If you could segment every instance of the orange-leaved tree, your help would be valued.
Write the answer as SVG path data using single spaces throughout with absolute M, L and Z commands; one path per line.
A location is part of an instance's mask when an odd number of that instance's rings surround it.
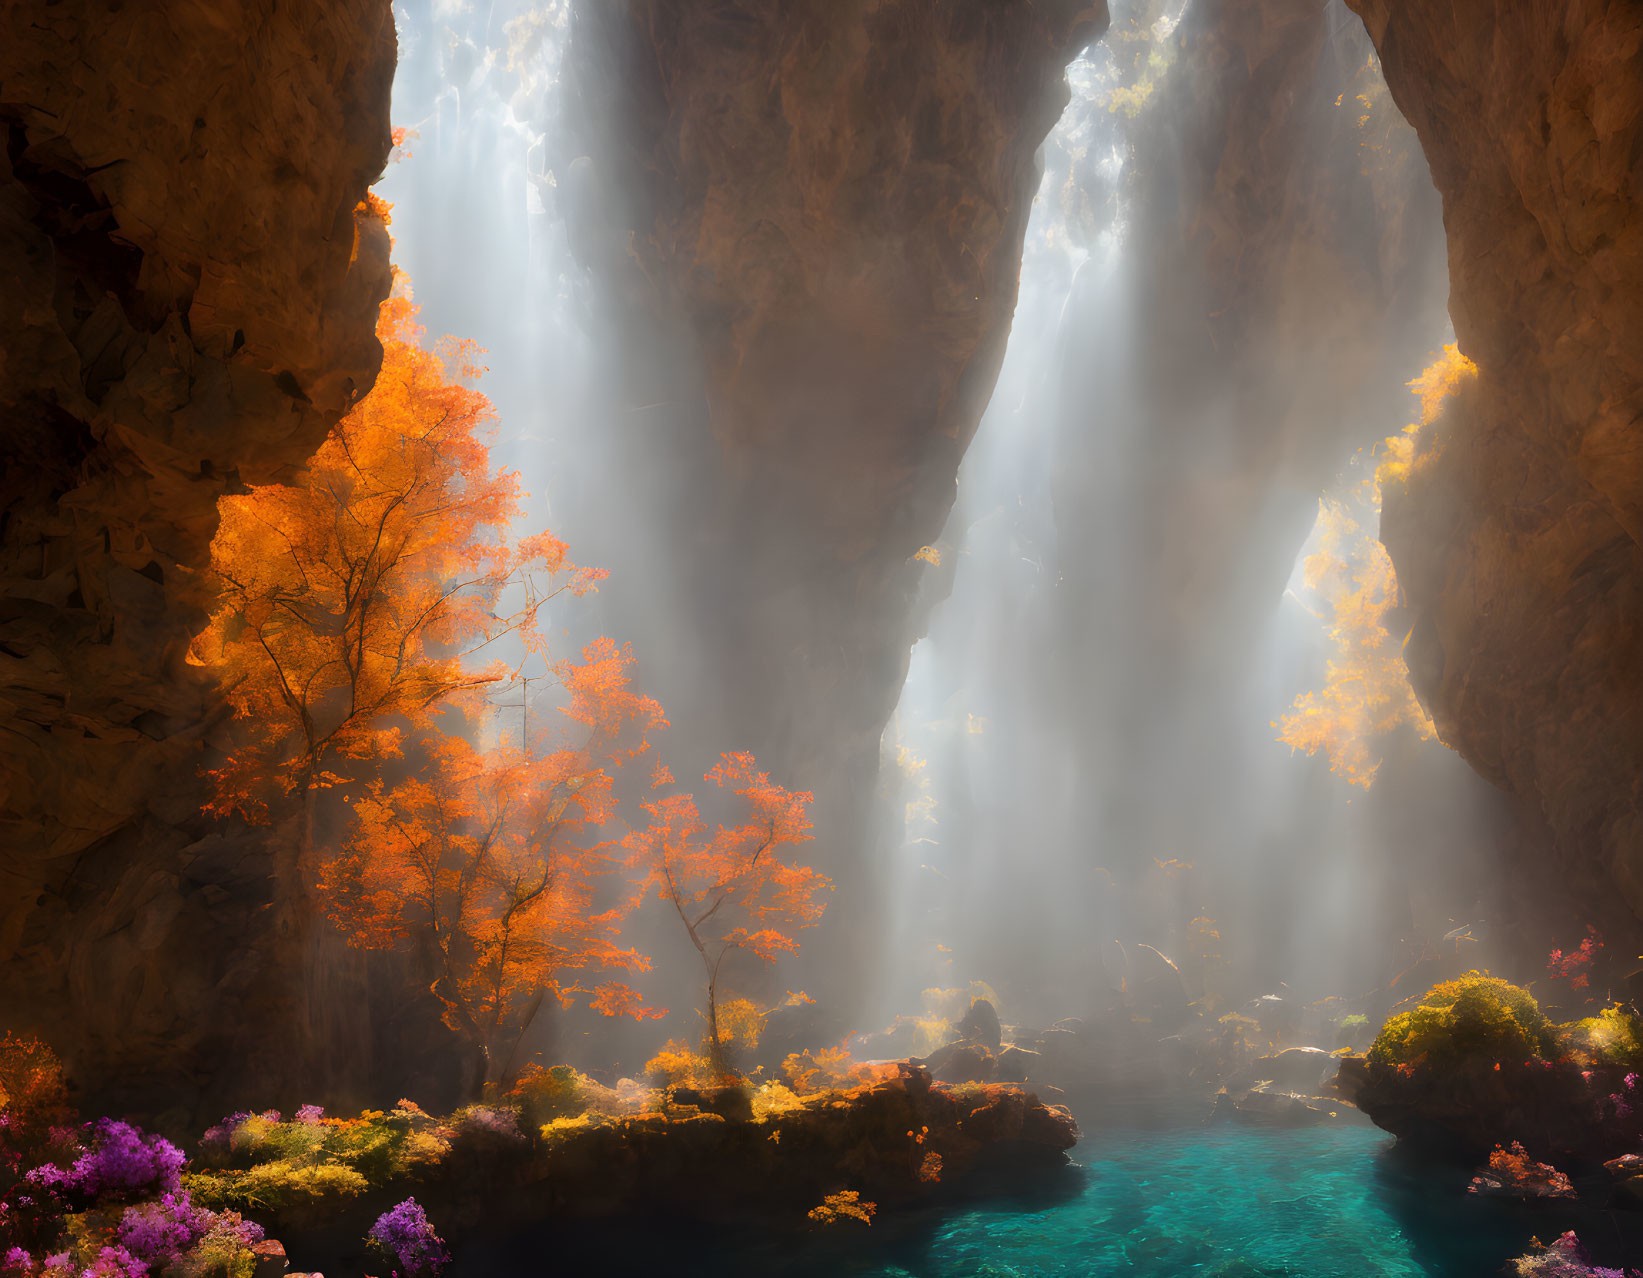
M 354 778 L 359 762 L 399 754 L 403 736 L 453 705 L 480 706 L 485 686 L 507 675 L 500 661 L 476 667 L 473 657 L 505 634 L 516 636 L 526 653 L 545 650 L 537 615 L 546 599 L 562 591 L 585 592 L 604 574 L 571 567 L 563 544 L 547 533 L 510 543 L 505 535 L 522 499 L 518 474 L 493 469 L 481 431 L 495 417 L 487 398 L 466 384 L 480 372 L 473 344 L 448 340 L 431 351 L 422 348 L 413 304 L 404 288 L 382 305 L 378 330 L 385 354 L 371 393 L 354 406 L 293 483 L 262 486 L 223 500 L 211 558 L 220 589 L 218 607 L 193 649 L 193 660 L 217 668 L 236 719 L 227 758 L 214 773 L 214 810 L 266 821 L 279 802 Z
M 691 794 L 661 796 L 643 804 L 651 822 L 629 834 L 625 842 L 642 894 L 651 892 L 671 904 L 703 964 L 707 982 L 708 1052 L 715 1072 L 729 1072 L 718 1016 L 719 982 L 724 961 L 732 952 L 746 952 L 768 961 L 799 948 L 793 933 L 818 921 L 825 906 L 819 894 L 832 885 L 812 868 L 782 860 L 781 849 L 810 839 L 810 793 L 788 791 L 759 770 L 751 753 L 726 753 L 705 778 L 722 791 L 732 791 L 746 804 L 746 818 L 736 825 L 708 828 Z M 659 767 L 657 785 L 669 784 L 671 777 Z
M 616 809 L 612 770 L 648 749 L 648 732 L 664 724 L 660 705 L 632 689 L 630 653 L 605 638 L 585 647 L 581 663 L 557 662 L 553 671 L 571 698 L 564 710 L 574 725 L 554 749 L 537 754 L 506 744 L 481 752 L 461 737 L 431 734 L 417 745 L 425 760 L 415 774 L 392 785 L 378 781 L 353 804 L 356 819 L 343 849 L 328 863 L 320 885 L 331 916 L 357 947 L 408 949 L 451 1026 L 481 1049 L 487 1083 L 507 1076 L 516 1046 L 547 996 L 567 1006 L 578 993 L 590 994 L 590 1006 L 608 1015 L 656 1016 L 630 987 L 613 981 L 592 989 L 574 983 L 590 972 L 615 969 L 646 970 L 649 958 L 616 942 L 628 901 L 600 902 L 600 883 L 621 865 L 618 845 L 599 836 Z

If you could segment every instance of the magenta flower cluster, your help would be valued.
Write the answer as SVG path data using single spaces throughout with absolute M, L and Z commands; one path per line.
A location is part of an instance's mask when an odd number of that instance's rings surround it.
M 1643 1278 L 1637 1270 L 1614 1268 L 1594 1265 L 1589 1254 L 1571 1230 L 1565 1233 L 1535 1256 L 1522 1258 L 1516 1262 L 1517 1272 L 1528 1278 Z
M 414 1198 L 408 1198 L 378 1218 L 368 1234 L 368 1240 L 386 1254 L 394 1265 L 394 1278 L 432 1278 L 442 1272 L 451 1260 L 443 1242 Z

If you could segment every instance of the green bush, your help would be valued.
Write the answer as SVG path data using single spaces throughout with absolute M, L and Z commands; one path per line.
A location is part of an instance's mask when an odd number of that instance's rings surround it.
M 1459 1065 L 1469 1061 L 1508 1063 L 1551 1058 L 1557 1054 L 1557 1042 L 1552 1026 L 1526 989 L 1476 971 L 1434 987 L 1415 1008 L 1388 1019 L 1369 1052 L 1371 1062 L 1413 1067 Z
M 1580 1064 L 1643 1067 L 1643 1022 L 1626 1008 L 1608 1007 L 1595 1016 L 1556 1026 L 1556 1035 L 1563 1054 Z
M 236 1157 L 250 1160 L 249 1168 L 201 1170 L 184 1178 L 195 1201 L 209 1208 L 267 1211 L 321 1200 L 350 1197 L 407 1176 L 414 1176 L 442 1160 L 449 1153 L 448 1133 L 414 1105 L 404 1102 L 392 1111 L 366 1111 L 355 1119 L 277 1122 L 265 1114 L 244 1118 L 232 1129 L 231 1144 Z

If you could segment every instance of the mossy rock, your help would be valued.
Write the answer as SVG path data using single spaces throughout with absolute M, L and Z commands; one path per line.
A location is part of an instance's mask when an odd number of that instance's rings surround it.
M 1555 1028 L 1526 989 L 1483 973 L 1476 972 L 1435 986 L 1415 1008 L 1389 1018 L 1368 1053 L 1371 1063 L 1441 1069 L 1476 1060 L 1517 1063 L 1549 1059 L 1557 1054 L 1558 1043 Z
M 1603 1009 L 1598 1015 L 1555 1026 L 1555 1033 L 1561 1053 L 1578 1063 L 1589 1066 L 1606 1065 L 1643 1068 L 1643 1022 L 1627 1008 L 1615 1006 Z

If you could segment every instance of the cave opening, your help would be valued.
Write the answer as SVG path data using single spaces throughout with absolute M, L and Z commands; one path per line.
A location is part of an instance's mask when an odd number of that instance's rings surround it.
M 1643 1272 L 1643 871 L 1638 860 L 1638 331 L 1643 328 L 1643 23 L 1620 0 L 1460 0 L 1440 13 L 1410 0 L 794 0 L 286 0 L 282 4 L 28 7 L 16 0 L 2 49 L 0 423 L 0 776 L 0 1272 L 22 1278 L 601 1273 L 1622 1275 Z

